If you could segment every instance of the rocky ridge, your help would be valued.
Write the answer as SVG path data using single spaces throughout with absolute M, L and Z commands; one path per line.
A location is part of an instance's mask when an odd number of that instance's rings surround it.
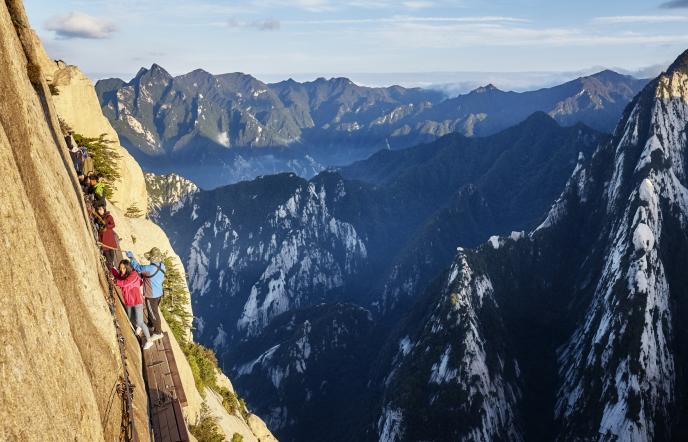
M 679 320 L 686 313 L 687 283 L 683 266 L 688 248 L 688 195 L 686 169 L 688 145 L 688 51 L 665 72 L 649 84 L 626 109 L 612 139 L 587 158 L 581 158 L 567 186 L 543 224 L 526 237 L 496 238 L 475 250 L 459 250 L 454 266 L 439 290 L 428 293 L 422 326 L 410 326 L 399 334 L 400 343 L 386 385 L 376 430 L 381 441 L 409 440 L 431 428 L 439 428 L 459 419 L 458 437 L 480 434 L 531 440 L 681 440 L 686 437 L 685 404 L 686 333 Z M 411 379 L 426 379 L 430 388 L 441 370 L 443 381 L 467 396 L 467 405 L 484 408 L 484 419 L 471 419 L 464 410 L 451 408 L 446 414 L 434 414 L 448 403 L 439 396 L 419 390 L 425 383 L 405 387 Z M 481 367 L 485 374 L 468 380 L 461 378 Z M 432 412 L 422 416 L 414 411 L 419 403 Z M 457 323 L 455 316 L 468 319 Z
M 237 73 L 216 75 L 200 70 L 174 77 L 155 63 L 150 69 L 142 68 L 129 83 L 118 79 L 102 80 L 96 86 L 103 111 L 120 135 L 126 147 L 147 170 L 160 174 L 175 172 L 191 179 L 205 189 L 280 172 L 292 172 L 308 179 L 327 167 L 347 164 L 365 158 L 379 150 L 403 148 L 435 140 L 452 132 L 471 137 L 492 135 L 521 122 L 537 111 L 545 112 L 562 125 L 570 126 L 581 122 L 600 131 L 611 132 L 625 106 L 646 82 L 608 71 L 577 79 L 555 87 L 521 93 L 501 91 L 493 86 L 481 88 L 462 96 L 447 98 L 437 91 L 398 87 L 376 88 L 362 87 L 344 78 L 321 79 L 302 83 L 290 80 L 268 85 L 249 75 Z

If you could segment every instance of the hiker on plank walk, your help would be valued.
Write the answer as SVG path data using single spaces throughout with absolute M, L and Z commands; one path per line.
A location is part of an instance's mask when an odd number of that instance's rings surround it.
M 106 258 L 108 266 L 113 266 L 115 257 L 115 251 L 118 247 L 118 243 L 114 231 L 115 224 L 114 219 L 110 213 L 106 210 L 104 206 L 99 205 L 93 213 L 94 219 L 98 227 L 99 236 L 99 240 L 101 244 L 102 253 Z
M 81 156 L 81 165 L 82 167 L 81 172 L 85 177 L 95 172 L 95 166 L 93 158 L 88 154 L 87 146 L 80 146 L 79 148 Z
M 136 328 L 136 335 L 144 334 L 146 340 L 143 349 L 146 350 L 153 345 L 149 330 L 144 321 L 143 302 L 143 298 L 141 290 L 142 282 L 140 275 L 134 270 L 129 260 L 126 259 L 119 262 L 119 269 L 112 267 L 111 270 L 114 282 L 121 288 L 123 301 L 129 318 L 132 323 Z
M 128 251 L 126 254 L 130 259 L 133 268 L 142 276 L 144 283 L 143 287 L 146 306 L 148 313 L 149 324 L 153 330 L 152 340 L 158 339 L 162 337 L 161 321 L 159 310 L 159 304 L 163 295 L 163 285 L 166 269 L 163 260 L 162 254 L 157 247 L 153 247 L 150 251 L 144 254 L 144 257 L 149 260 L 150 265 L 143 265 L 137 262 L 132 252 Z
M 96 174 L 88 175 L 87 181 L 88 187 L 86 192 L 88 196 L 90 196 L 94 203 L 94 205 L 101 205 L 106 206 L 106 194 L 105 196 L 106 186 L 103 181 L 102 177 Z

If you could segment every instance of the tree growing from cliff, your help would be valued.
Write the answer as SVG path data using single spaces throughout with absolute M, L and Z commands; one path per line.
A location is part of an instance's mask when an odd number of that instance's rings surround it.
M 163 287 L 165 295 L 162 299 L 160 307 L 163 316 L 167 322 L 174 336 L 183 348 L 188 342 L 188 331 L 191 327 L 192 315 L 188 312 L 187 307 L 190 303 L 187 288 L 186 281 L 178 267 L 173 260 L 168 254 L 164 254 L 163 261 L 165 265 L 166 271 Z
M 173 335 L 181 347 L 191 369 L 197 389 L 201 395 L 205 396 L 206 387 L 219 394 L 222 399 L 222 404 L 228 413 L 235 415 L 240 415 L 247 419 L 249 414 L 245 401 L 238 398 L 236 394 L 225 387 L 218 385 L 217 378 L 220 371 L 215 353 L 210 349 L 188 339 L 188 331 L 191 327 L 192 315 L 188 312 L 189 298 L 186 281 L 178 267 L 169 255 L 165 254 L 163 259 L 166 269 L 166 273 L 163 287 L 165 295 L 162 299 L 160 309 Z
M 189 430 L 194 437 L 200 442 L 224 442 L 225 438 L 218 426 L 216 418 L 212 414 L 206 403 L 204 402 L 201 407 L 201 409 L 195 423 L 189 425 Z
M 143 213 L 139 207 L 135 204 L 131 204 L 126 210 L 125 216 L 131 218 L 139 218 L 143 217 Z
M 63 119 L 58 117 L 58 123 L 59 121 L 60 128 L 62 135 L 66 137 L 67 136 L 73 134 L 73 130 Z
M 105 133 L 96 138 L 91 137 L 87 137 L 74 132 L 73 136 L 77 145 L 86 147 L 89 155 L 93 158 L 95 172 L 106 179 L 106 196 L 108 199 L 112 197 L 113 187 L 112 183 L 121 177 L 118 167 L 118 161 L 121 156 L 114 147 L 114 143 L 106 138 Z

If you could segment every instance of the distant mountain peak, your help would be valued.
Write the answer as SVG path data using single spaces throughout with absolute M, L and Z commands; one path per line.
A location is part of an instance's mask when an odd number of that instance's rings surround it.
M 353 85 L 354 83 L 349 78 L 343 77 L 332 77 L 328 79 L 324 77 L 318 77 L 317 79 L 313 81 L 313 83 L 320 84 L 324 83 L 328 84 L 337 85 Z
M 154 78 L 160 78 L 164 80 L 168 80 L 172 78 L 171 74 L 170 74 L 163 68 L 159 64 L 153 63 L 149 69 L 142 67 L 139 70 L 132 81 L 138 82 L 143 77 L 147 75 Z
M 519 126 L 524 125 L 549 125 L 553 126 L 560 127 L 559 123 L 550 115 L 543 111 L 537 111 L 530 115 L 527 119 L 522 122 Z
M 501 92 L 501 90 L 491 83 L 488 84 L 477 88 L 472 91 L 471 93 L 475 93 L 480 94 L 478 93 L 497 92 Z
M 336 83 L 353 84 L 353 83 L 349 78 L 343 77 L 333 77 L 331 80 L 331 81 Z
M 194 70 L 186 74 L 188 76 L 212 76 L 212 74 L 204 69 L 198 68 L 199 69 L 194 69 Z
M 134 79 L 138 79 L 150 71 L 147 68 L 143 67 L 141 67 L 137 72 L 135 76 L 134 75 Z
M 627 75 L 624 75 L 610 69 L 605 69 L 588 76 L 592 78 L 608 80 L 616 80 L 628 77 Z
M 156 63 L 153 63 L 150 68 L 149 71 L 153 72 L 157 72 L 162 73 L 169 75 L 167 71 L 161 66 Z

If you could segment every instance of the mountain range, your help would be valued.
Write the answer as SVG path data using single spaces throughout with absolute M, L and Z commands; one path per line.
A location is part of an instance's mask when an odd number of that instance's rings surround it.
M 196 189 L 179 176 L 149 176 L 160 194 L 154 215 L 187 265 L 199 340 L 213 347 L 240 391 L 282 440 L 374 440 L 388 442 L 423 440 L 508 440 L 512 441 L 589 440 L 684 440 L 688 435 L 686 382 L 688 334 L 680 322 L 688 310 L 688 280 L 682 267 L 688 256 L 688 50 L 664 73 L 648 83 L 628 103 L 610 136 L 580 123 L 563 125 L 546 112 L 536 112 L 516 124 L 490 135 L 452 133 L 412 147 L 380 151 L 366 159 L 304 179 L 293 173 L 270 175 L 211 190 Z
M 448 98 L 438 91 L 396 86 L 381 88 L 362 87 L 345 78 L 320 79 L 301 83 L 291 80 L 268 84 L 242 73 L 213 75 L 201 69 L 174 77 L 155 63 L 150 69 L 143 68 L 128 82 L 118 79 L 100 80 L 96 87 L 103 111 L 117 131 L 122 142 L 147 171 L 162 174 L 175 172 L 208 189 L 262 175 L 291 171 L 308 179 L 330 166 L 344 165 L 367 157 L 378 150 L 403 148 L 430 141 L 451 133 L 460 133 L 467 136 L 488 136 L 520 122 L 536 111 L 546 112 L 561 124 L 572 125 L 582 122 L 600 131 L 610 132 L 625 106 L 646 82 L 606 70 L 550 88 L 520 93 L 502 91 L 491 85 L 479 88 L 467 94 Z
M 212 190 L 190 192 L 157 209 L 155 218 L 169 235 L 176 250 L 185 257 L 197 324 L 196 337 L 213 348 L 253 407 L 263 413 L 281 438 L 291 440 L 307 439 L 327 428 L 305 423 L 328 401 L 341 404 L 337 412 L 357 407 L 352 402 L 369 393 L 367 373 L 386 333 L 417 302 L 417 298 L 451 261 L 457 244 L 477 245 L 496 233 L 519 232 L 537 227 L 583 155 L 588 155 L 608 136 L 582 125 L 563 127 L 545 113 L 536 113 L 520 124 L 492 136 L 469 138 L 456 133 L 410 149 L 382 152 L 340 170 L 323 172 L 309 180 L 290 174 L 273 175 Z M 349 362 L 353 364 L 338 382 L 322 360 L 339 361 L 348 354 L 369 355 Z M 343 381 L 361 394 L 342 399 L 334 385 Z M 286 333 L 294 335 L 292 343 L 285 342 Z M 176 183 L 178 177 L 157 178 Z M 302 364 L 293 356 L 301 352 Z M 332 384 L 332 389 L 315 387 Z M 355 320 L 357 326 L 345 326 Z

